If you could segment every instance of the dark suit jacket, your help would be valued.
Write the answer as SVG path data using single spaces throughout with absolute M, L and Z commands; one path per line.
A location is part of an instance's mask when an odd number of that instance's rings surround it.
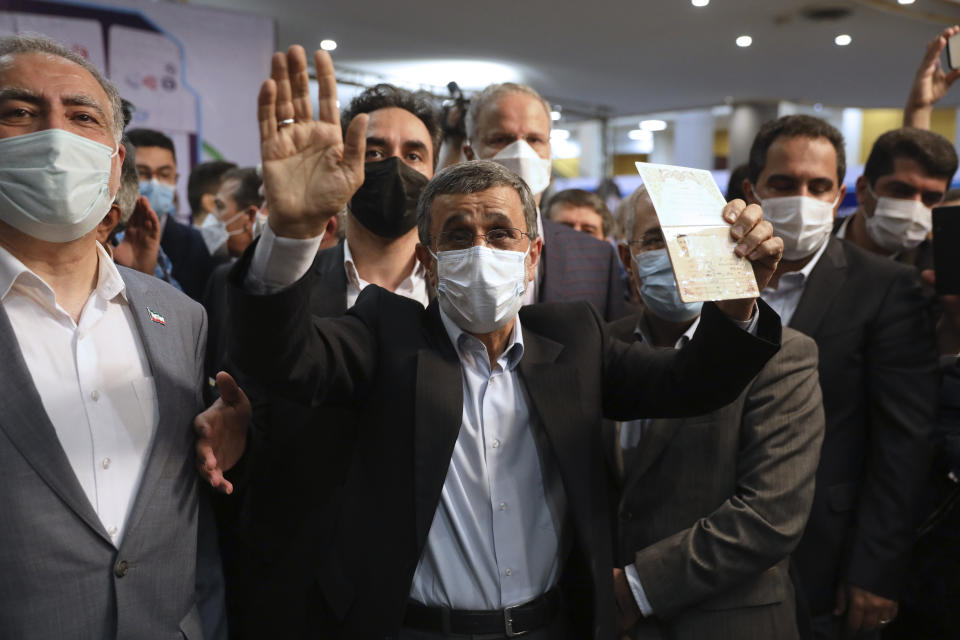
M 245 318 L 230 339 L 232 357 L 240 369 L 254 376 L 272 392 L 305 402 L 353 407 L 361 412 L 355 429 L 357 442 L 344 485 L 341 511 L 329 540 L 314 540 L 305 552 L 317 560 L 307 570 L 318 576 L 320 598 L 346 637 L 393 637 L 401 625 L 411 582 L 435 513 L 462 418 L 461 364 L 441 322 L 436 301 L 427 308 L 371 285 L 342 319 L 314 319 L 310 313 L 311 277 L 273 295 L 254 296 L 241 289 L 250 251 L 231 273 L 230 307 L 234 316 Z M 593 637 L 613 638 L 615 616 L 611 582 L 612 556 L 599 424 L 602 415 L 623 419 L 645 414 L 675 415 L 701 413 L 730 401 L 778 347 L 779 329 L 769 308 L 762 310 L 760 340 L 738 329 L 711 306 L 706 306 L 701 330 L 688 348 L 676 354 L 660 354 L 610 339 L 591 305 L 532 305 L 521 310 L 525 351 L 519 367 L 532 407 L 545 431 L 566 490 L 575 549 L 585 558 L 593 596 L 575 607 L 593 609 Z M 326 628 L 317 635 L 333 636 Z
M 930 440 L 937 401 L 937 353 L 928 300 L 923 294 L 916 269 L 871 254 L 832 236 L 824 253 L 811 273 L 790 326 L 814 338 L 819 348 L 819 368 L 826 420 L 826 431 L 816 481 L 814 505 L 806 532 L 794 555 L 812 615 L 831 612 L 837 581 L 846 581 L 888 598 L 898 599 L 917 520 L 916 506 L 930 459 Z
M 544 248 L 540 258 L 540 279 L 537 302 L 558 302 L 589 301 L 608 322 L 630 315 L 626 302 L 626 291 L 621 274 L 619 259 L 616 252 L 610 244 L 547 219 L 543 219 L 544 231 Z
M 169 214 L 165 224 L 160 243 L 163 250 L 171 261 L 173 276 L 181 286 L 184 292 L 195 300 L 201 301 L 210 274 L 217 262 L 210 254 L 200 232 L 192 226 L 183 224 L 175 220 L 173 216 Z
M 817 348 L 811 338 L 784 328 L 782 347 L 733 403 L 709 414 L 679 419 L 654 419 L 645 424 L 638 447 L 622 451 L 623 487 L 619 510 L 619 564 L 633 563 L 659 623 L 641 622 L 641 637 L 677 640 L 767 638 L 785 640 L 798 637 L 794 591 L 788 572 L 789 555 L 799 541 L 812 505 L 815 474 L 825 427 L 817 370 Z M 633 341 L 636 322 L 632 317 L 610 325 L 612 335 Z

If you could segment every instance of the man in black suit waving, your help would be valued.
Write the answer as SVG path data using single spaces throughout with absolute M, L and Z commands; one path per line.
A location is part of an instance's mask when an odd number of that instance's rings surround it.
M 377 287 L 366 287 L 344 318 L 316 319 L 310 313 L 312 256 L 322 229 L 362 183 L 366 116 L 356 116 L 341 139 L 332 64 L 327 54 L 317 51 L 320 119 L 311 116 L 304 49 L 295 47 L 274 56 L 272 76 L 261 89 L 259 112 L 265 186 L 271 207 L 268 228 L 231 273 L 230 305 L 238 322 L 230 349 L 237 366 L 260 384 L 301 401 L 358 407 L 360 417 L 335 532 L 305 549 L 320 580 L 316 636 L 442 638 L 481 633 L 501 638 L 527 632 L 530 638 L 614 637 L 616 592 L 625 627 L 638 613 L 625 576 L 614 581 L 600 424 L 603 414 L 612 418 L 701 413 L 731 401 L 779 346 L 779 321 L 766 306 L 749 299 L 706 305 L 700 330 L 683 351 L 663 354 L 610 339 L 598 313 L 586 303 L 521 307 L 540 254 L 534 199 L 524 181 L 494 162 L 465 163 L 440 172 L 425 188 L 418 206 L 419 257 L 438 296 L 427 308 Z M 749 256 L 762 286 L 774 270 L 782 247 L 757 207 L 734 202 L 724 210 L 740 254 Z M 243 437 L 219 442 L 224 427 L 213 417 L 204 433 L 215 448 L 203 466 L 229 468 L 245 444 Z M 570 592 L 581 595 L 560 604 Z

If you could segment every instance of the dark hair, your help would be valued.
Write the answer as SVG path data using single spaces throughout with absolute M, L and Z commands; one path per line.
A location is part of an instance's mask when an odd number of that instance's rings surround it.
M 413 92 L 385 83 L 381 83 L 367 89 L 353 98 L 342 114 L 341 119 L 344 132 L 353 118 L 360 114 L 373 112 L 381 109 L 394 107 L 406 110 L 421 120 L 428 132 L 432 145 L 433 167 L 437 165 L 442 137 L 439 115 L 433 103 L 430 94 L 422 91 Z
M 604 236 L 612 235 L 614 230 L 615 222 L 611 213 L 602 198 L 596 194 L 582 189 L 567 189 L 558 192 L 551 197 L 547 206 L 543 209 L 548 219 L 552 219 L 553 208 L 558 205 L 565 205 L 573 207 L 586 207 L 595 211 L 602 218 L 602 232 Z
M 746 200 L 745 194 L 743 190 L 743 182 L 748 176 L 748 164 L 740 164 L 731 171 L 725 195 L 725 198 L 728 202 L 735 199 L 739 199 Z
M 876 140 L 867 159 L 864 169 L 864 176 L 872 187 L 880 177 L 891 174 L 894 170 L 894 163 L 897 158 L 907 158 L 916 161 L 929 175 L 947 180 L 948 185 L 958 167 L 958 157 L 953 145 L 944 137 L 931 131 L 910 127 L 905 127 L 886 132 Z
M 805 115 L 789 115 L 767 122 L 762 125 L 751 146 L 748 165 L 748 179 L 755 185 L 766 164 L 768 150 L 775 140 L 780 137 L 792 138 L 803 137 L 812 139 L 825 138 L 831 143 L 835 150 L 837 162 L 837 186 L 842 186 L 846 172 L 844 141 L 842 134 L 833 126 L 821 119 Z
M 215 194 L 219 188 L 224 174 L 229 170 L 236 168 L 236 164 L 225 161 L 212 161 L 199 164 L 191 171 L 188 181 L 187 189 L 189 205 L 194 216 L 200 214 L 202 196 L 208 194 Z
M 452 165 L 442 170 L 431 179 L 421 193 L 417 208 L 417 220 L 420 243 L 430 247 L 430 229 L 432 204 L 437 195 L 441 195 L 478 193 L 499 186 L 506 186 L 514 189 L 519 196 L 523 210 L 526 228 L 525 232 L 531 241 L 537 237 L 537 210 L 534 198 L 527 184 L 515 174 L 498 163 L 488 160 L 476 160 Z
M 259 173 L 255 167 L 244 167 L 242 168 L 234 168 L 227 171 L 222 175 L 221 183 L 230 180 L 238 180 L 238 186 L 232 195 L 240 211 L 250 206 L 254 206 L 258 208 L 262 206 L 262 198 L 259 192 L 262 181 Z
M 126 131 L 126 137 L 135 148 L 146 147 L 157 147 L 169 150 L 174 157 L 174 162 L 176 162 L 176 153 L 172 139 L 163 133 L 159 131 L 143 128 L 139 128 Z

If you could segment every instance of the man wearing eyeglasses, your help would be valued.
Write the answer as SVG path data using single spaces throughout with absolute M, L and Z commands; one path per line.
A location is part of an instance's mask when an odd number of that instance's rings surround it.
M 269 227 L 231 273 L 230 312 L 239 319 L 230 347 L 237 368 L 260 384 L 306 403 L 356 407 L 360 413 L 335 530 L 301 549 L 302 582 L 313 585 L 313 599 L 306 610 L 295 612 L 314 637 L 459 638 L 463 637 L 614 638 L 616 619 L 606 479 L 601 448 L 600 419 L 701 413 L 731 401 L 779 347 L 779 321 L 768 308 L 749 299 L 706 305 L 700 331 L 679 354 L 661 354 L 609 339 L 599 314 L 587 303 L 521 307 L 541 251 L 533 194 L 520 178 L 496 163 L 481 161 L 454 166 L 437 174 L 423 190 L 417 209 L 419 243 L 415 251 L 438 297 L 427 307 L 374 286 L 366 287 L 344 318 L 312 318 L 310 259 L 326 221 L 338 212 L 363 181 L 366 115 L 356 116 L 342 137 L 336 106 L 335 76 L 328 54 L 316 52 L 320 118 L 312 120 L 304 49 L 292 46 L 287 54 L 274 54 L 272 76 L 261 88 L 259 112 L 264 178 L 270 209 Z M 781 247 L 758 207 L 734 202 L 724 210 L 741 254 L 750 257 L 761 287 L 775 269 Z M 246 426 L 217 410 L 200 417 L 200 466 L 212 481 L 237 461 L 246 444 Z M 634 622 L 636 605 L 623 578 L 616 588 L 625 626 Z M 306 428 L 322 433 L 326 425 L 313 423 Z

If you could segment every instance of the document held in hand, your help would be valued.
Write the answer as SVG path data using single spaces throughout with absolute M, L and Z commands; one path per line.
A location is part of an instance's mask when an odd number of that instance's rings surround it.
M 653 204 L 662 228 L 670 260 L 681 298 L 685 302 L 711 301 L 759 297 L 759 292 L 750 261 L 733 253 L 736 243 L 730 235 L 730 224 L 723 219 L 722 212 L 726 203 L 711 174 L 705 170 L 637 162 L 636 166 Z

